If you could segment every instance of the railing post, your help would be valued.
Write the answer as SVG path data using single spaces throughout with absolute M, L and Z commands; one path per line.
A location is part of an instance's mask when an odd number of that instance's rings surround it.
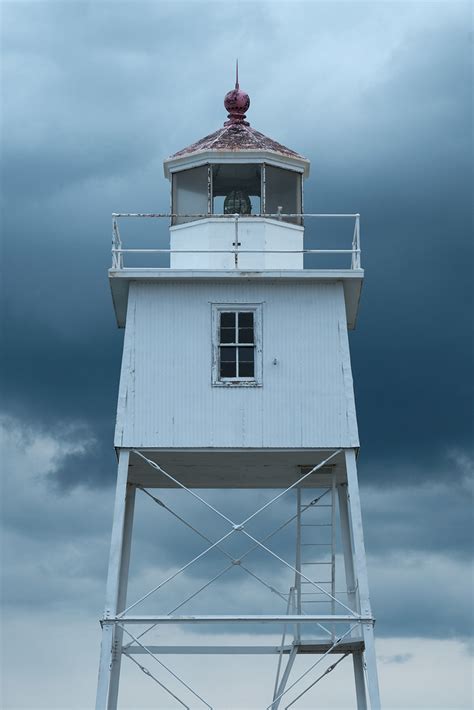
M 234 217 L 234 222 L 235 226 L 234 235 L 234 263 L 236 270 L 238 267 L 238 249 L 239 243 L 238 239 L 239 235 L 239 230 L 238 226 L 239 222 L 239 214 L 235 212 Z
M 361 269 L 360 246 L 360 215 L 358 214 L 356 215 L 355 234 L 355 264 L 354 268 Z
M 361 269 L 360 248 L 360 215 L 356 213 L 352 245 L 352 252 L 351 269 Z
M 115 251 L 117 250 L 121 250 L 122 246 L 117 220 L 117 216 L 113 214 L 112 223 L 112 268 L 116 268 L 119 269 L 123 268 L 123 255 L 122 251 Z
M 116 251 L 118 247 L 117 240 L 117 226 L 116 219 L 114 216 L 112 219 L 112 268 L 118 268 L 118 255 Z

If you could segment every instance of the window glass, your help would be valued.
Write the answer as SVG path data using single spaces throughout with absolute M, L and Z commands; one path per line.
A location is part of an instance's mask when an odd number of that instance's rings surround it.
M 238 350 L 238 361 L 239 377 L 247 377 L 254 378 L 254 347 L 239 347 Z
M 259 214 L 261 210 L 261 165 L 251 164 L 232 165 L 228 164 L 212 165 L 212 180 L 213 214 Z
M 269 165 L 265 165 L 265 214 L 276 214 L 280 206 L 282 212 L 288 214 L 301 213 L 301 175 L 297 172 L 276 167 Z M 284 221 L 300 224 L 302 218 L 283 218 Z
M 254 328 L 253 326 L 254 316 L 253 312 L 242 312 L 238 314 L 238 343 L 254 343 Z
M 198 167 L 173 173 L 172 180 L 172 210 L 173 214 L 182 215 L 207 214 L 208 210 L 208 165 Z M 173 218 L 173 224 L 180 224 L 198 219 L 195 217 L 178 217 Z
M 222 312 L 220 319 L 220 343 L 236 343 L 236 312 Z

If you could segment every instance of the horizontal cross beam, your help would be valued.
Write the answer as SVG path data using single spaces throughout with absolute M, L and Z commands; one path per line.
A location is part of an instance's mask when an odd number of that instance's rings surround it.
M 295 615 L 280 614 L 276 615 L 197 615 L 179 616 L 157 615 L 133 616 L 108 617 L 101 620 L 101 624 L 146 624 L 155 623 L 159 624 L 180 623 L 234 623 L 311 623 L 322 622 L 331 623 L 346 622 L 373 623 L 374 619 L 372 616 L 348 615 Z
M 280 646 L 228 646 L 215 646 L 211 645 L 199 646 L 163 646 L 147 645 L 146 648 L 155 655 L 191 654 L 196 655 L 276 655 L 280 653 L 287 654 L 291 653 L 292 645 Z M 332 646 L 334 642 L 322 641 L 314 641 L 312 642 L 305 642 L 297 645 L 297 653 L 301 654 L 324 653 Z M 354 639 L 349 642 L 342 642 L 330 652 L 335 654 L 353 652 L 360 652 L 364 649 L 363 641 Z M 148 652 L 141 647 L 130 645 L 123 651 L 128 655 L 142 655 Z

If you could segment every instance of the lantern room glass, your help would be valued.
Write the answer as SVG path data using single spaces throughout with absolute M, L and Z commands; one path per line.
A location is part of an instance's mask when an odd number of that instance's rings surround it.
M 261 164 L 213 164 L 212 169 L 212 210 L 214 214 L 232 214 L 253 215 L 261 213 Z
M 265 165 L 265 214 L 277 214 L 280 210 L 284 214 L 300 214 L 302 211 L 302 199 L 301 176 L 298 172 L 268 165 Z M 282 217 L 283 221 L 289 222 L 297 224 L 301 224 L 301 217 Z
M 172 177 L 172 213 L 179 216 L 172 218 L 172 224 L 175 225 L 197 220 L 200 217 L 186 216 L 183 215 L 206 215 L 208 212 L 208 166 L 204 165 L 174 173 Z
M 302 210 L 302 176 L 299 172 L 263 163 L 234 164 L 223 163 L 219 164 L 208 164 L 174 173 L 172 177 L 172 211 L 175 216 L 172 220 L 173 226 L 202 219 L 213 214 L 230 216 L 237 213 L 243 216 L 266 214 L 277 215 L 280 211 L 284 214 L 300 214 Z M 301 217 L 281 217 L 283 221 L 298 224 L 302 223 Z

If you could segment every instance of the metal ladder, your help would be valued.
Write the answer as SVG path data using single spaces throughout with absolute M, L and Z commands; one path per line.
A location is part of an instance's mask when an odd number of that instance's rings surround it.
M 296 569 L 331 594 L 331 599 L 322 591 L 318 591 L 314 586 L 299 575 L 295 574 L 296 603 L 297 613 L 316 613 L 315 607 L 322 613 L 335 614 L 336 578 L 336 498 L 337 494 L 335 476 L 330 487 L 320 491 L 316 497 L 314 490 L 298 488 L 296 492 L 297 504 Z M 334 638 L 335 629 L 331 631 Z M 322 608 L 327 609 L 323 613 Z
M 335 606 L 336 518 L 336 484 L 333 476 L 331 486 L 323 489 L 296 488 L 296 535 L 295 580 L 288 597 L 287 613 L 302 615 L 314 613 L 336 613 Z M 301 624 L 295 623 L 294 639 L 286 667 L 282 675 L 282 656 L 280 652 L 271 710 L 278 710 L 280 703 L 279 697 L 285 687 L 298 652 L 298 648 L 301 643 Z M 285 624 L 281 645 L 281 652 L 285 644 L 287 629 Z M 308 580 L 312 580 L 322 589 L 328 591 L 332 598 L 328 597 L 324 591 L 320 591 Z M 333 642 L 336 631 L 334 625 L 330 630 Z

